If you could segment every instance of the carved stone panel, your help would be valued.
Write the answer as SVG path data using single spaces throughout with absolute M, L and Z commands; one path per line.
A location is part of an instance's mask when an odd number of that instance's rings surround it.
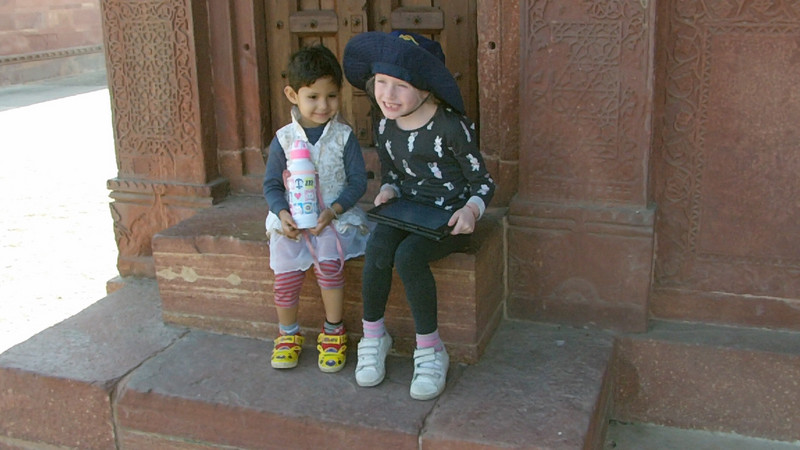
M 143 1 L 109 0 L 103 3 L 104 26 L 107 37 L 107 50 L 109 85 L 113 96 L 113 118 L 120 177 L 135 176 L 140 179 L 163 180 L 202 183 L 206 181 L 205 159 L 203 155 L 200 105 L 198 100 L 197 69 L 195 62 L 195 44 L 189 0 L 177 1 Z
M 118 266 L 121 276 L 153 276 L 150 240 L 154 234 L 192 215 L 197 209 L 206 207 L 226 194 L 228 185 L 218 178 L 216 140 L 210 84 L 210 62 L 207 57 L 208 35 L 208 18 L 204 3 L 187 0 L 107 0 L 102 2 L 103 26 L 119 175 L 108 182 L 114 201 L 111 207 L 119 253 Z
M 651 2 L 635 0 L 529 0 L 521 4 L 520 152 L 519 193 L 511 203 L 509 222 L 509 282 L 508 314 L 516 318 L 553 321 L 634 331 L 646 330 L 653 251 L 653 208 L 648 205 L 647 168 L 651 140 L 654 6 Z
M 583 0 L 530 0 L 523 5 L 523 52 L 521 94 L 521 149 L 520 192 L 527 197 L 538 200 L 588 201 L 598 203 L 645 204 L 646 157 L 650 142 L 649 126 L 651 99 L 649 35 L 652 25 L 646 1 L 632 0 L 587 1 Z
M 671 34 L 666 45 L 665 106 L 654 160 L 656 195 L 660 210 L 657 224 L 658 256 L 655 269 L 654 311 L 658 316 L 708 320 L 722 320 L 762 326 L 790 326 L 799 322 L 800 295 L 800 134 L 800 3 L 788 0 L 750 1 L 670 2 L 667 14 Z

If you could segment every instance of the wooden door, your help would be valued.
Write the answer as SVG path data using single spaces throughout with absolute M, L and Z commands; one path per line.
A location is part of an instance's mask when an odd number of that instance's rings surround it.
M 290 105 L 283 94 L 286 67 L 291 53 L 306 45 L 322 44 L 331 49 L 341 59 L 346 44 L 353 35 L 368 31 L 389 31 L 400 29 L 416 32 L 440 42 L 447 57 L 447 65 L 459 83 L 469 117 L 478 122 L 476 0 L 443 0 L 266 0 L 267 55 L 268 61 L 271 127 L 273 132 L 290 121 Z M 345 83 L 342 93 L 342 114 L 353 127 L 363 147 L 372 146 L 370 104 L 364 93 Z
M 290 104 L 283 93 L 286 82 L 285 73 L 290 55 L 303 46 L 321 44 L 332 50 L 341 61 L 346 43 L 356 34 L 368 31 L 388 32 L 400 29 L 418 33 L 440 42 L 446 57 L 446 64 L 458 82 L 469 117 L 478 123 L 477 50 L 477 0 L 265 0 L 269 110 L 271 133 L 290 122 Z M 362 200 L 370 204 L 379 189 L 379 181 L 375 174 L 379 173 L 379 162 L 373 146 L 371 103 L 364 92 L 353 88 L 345 81 L 342 91 L 341 111 L 344 118 L 353 128 L 362 147 L 370 178 L 368 190 Z

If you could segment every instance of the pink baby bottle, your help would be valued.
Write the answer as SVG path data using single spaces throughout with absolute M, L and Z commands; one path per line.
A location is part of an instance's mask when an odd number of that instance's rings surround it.
M 290 211 L 295 222 L 300 229 L 312 228 L 316 226 L 318 217 L 318 206 L 316 182 L 316 169 L 310 158 L 310 151 L 305 140 L 296 140 L 293 144 L 290 154 L 290 161 L 287 168 L 289 173 L 286 183 L 289 194 Z

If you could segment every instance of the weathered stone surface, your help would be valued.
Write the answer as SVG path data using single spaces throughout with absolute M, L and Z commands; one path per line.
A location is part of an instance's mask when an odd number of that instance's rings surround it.
M 654 123 L 659 124 L 653 147 L 652 171 L 654 198 L 660 209 L 656 228 L 659 244 L 654 273 L 653 314 L 667 320 L 711 321 L 724 324 L 800 329 L 800 239 L 800 210 L 797 206 L 800 166 L 798 155 L 800 103 L 792 100 L 800 96 L 800 61 L 795 56 L 800 49 L 797 39 L 800 17 L 797 4 L 789 2 L 775 8 L 747 2 L 734 9 L 723 3 L 703 6 L 681 2 L 662 2 L 659 11 L 663 30 L 663 77 L 656 86 L 656 92 L 663 97 L 663 111 Z
M 121 385 L 118 395 L 118 426 L 124 442 L 139 442 L 146 437 L 153 442 L 163 444 L 175 439 L 251 448 L 291 447 L 296 448 L 417 448 L 418 434 L 435 403 L 414 401 L 408 393 L 413 367 L 410 359 L 390 356 L 387 362 L 387 378 L 376 388 L 358 388 L 354 379 L 355 352 L 351 352 L 347 367 L 337 374 L 324 374 L 317 369 L 314 345 L 307 345 L 297 368 L 284 371 L 272 369 L 269 364 L 272 341 L 217 335 L 195 330 L 174 346 L 144 364 Z M 452 379 L 456 379 L 461 368 L 454 366 Z M 309 336 L 306 343 L 313 342 L 314 336 Z
M 478 74 L 480 117 L 480 146 L 490 172 L 498 184 L 492 202 L 492 206 L 507 206 L 517 190 L 520 146 L 520 132 L 519 111 L 521 98 L 519 94 L 520 74 L 519 70 L 520 56 L 520 0 L 482 0 L 477 8 L 478 34 Z
M 387 379 L 375 388 L 360 388 L 354 383 L 354 351 L 347 367 L 339 374 L 323 374 L 316 368 L 316 352 L 307 345 L 297 369 L 282 372 L 268 367 L 271 342 L 193 331 L 166 351 L 146 362 L 121 385 L 118 394 L 118 427 L 122 442 L 156 445 L 178 441 L 249 448 L 266 448 L 289 445 L 294 448 L 326 447 L 335 448 L 399 448 L 406 449 L 431 448 L 591 448 L 591 444 L 601 442 L 608 411 L 606 373 L 611 362 L 613 336 L 603 333 L 518 322 L 503 323 L 486 357 L 476 366 L 451 365 L 446 392 L 436 401 L 418 402 L 407 395 L 413 368 L 410 358 L 390 356 L 387 362 Z
M 108 182 L 114 201 L 111 206 L 119 255 L 118 269 L 123 276 L 153 276 L 151 240 L 153 235 L 219 200 L 228 193 L 230 183 L 219 175 L 218 154 L 209 44 L 208 9 L 206 3 L 173 2 L 132 6 L 125 0 L 109 0 L 101 3 L 103 31 L 107 39 L 106 54 L 118 169 L 117 177 Z
M 652 316 L 664 320 L 689 320 L 722 325 L 736 325 L 800 331 L 800 299 L 778 297 L 759 295 L 742 295 L 716 291 L 706 292 L 676 288 L 666 288 L 657 285 L 650 295 L 649 309 Z
M 545 203 L 517 203 L 511 208 L 509 238 L 515 245 L 509 248 L 509 278 L 511 295 L 508 301 L 508 316 L 515 318 L 599 327 L 628 331 L 645 331 L 647 326 L 649 283 L 653 257 L 653 228 L 654 211 L 648 208 L 596 207 L 581 205 L 567 207 Z
M 619 341 L 615 398 L 616 418 L 622 421 L 645 422 L 687 428 L 732 432 L 744 435 L 791 441 L 800 439 L 800 333 L 682 323 L 655 322 L 648 334 L 627 336 Z
M 274 336 L 277 332 L 277 317 L 273 303 L 272 272 L 269 268 L 269 251 L 264 225 L 267 209 L 262 197 L 230 197 L 223 202 L 157 234 L 153 240 L 156 273 L 163 302 L 164 317 L 167 322 L 206 330 L 256 337 Z M 430 264 L 436 278 L 439 306 L 439 328 L 444 340 L 452 349 L 452 358 L 475 363 L 500 319 L 504 288 L 504 246 L 502 230 L 502 210 L 490 210 L 474 234 L 472 248 L 466 253 L 457 253 Z M 397 338 L 397 350 L 410 354 L 414 345 L 414 326 L 399 277 L 395 275 L 386 315 L 387 327 Z M 363 258 L 354 258 L 345 264 L 345 326 L 357 335 L 361 330 L 361 279 Z M 318 332 L 324 316 L 319 290 L 313 271 L 308 271 L 301 293 L 299 323 L 308 332 Z
M 64 0 L 57 2 L 28 1 L 23 3 L 5 2 L 0 3 L 0 15 L 4 18 L 1 32 L 2 46 L 0 50 L 0 86 L 11 86 L 104 70 L 103 47 L 103 37 L 99 10 L 101 2 L 87 2 Z
M 411 358 L 393 355 L 387 359 L 387 379 L 375 388 L 359 388 L 354 381 L 356 341 L 351 342 L 348 365 L 338 375 L 319 372 L 311 333 L 298 368 L 282 372 L 269 367 L 270 341 L 164 327 L 158 321 L 158 297 L 152 281 L 127 285 L 93 307 L 0 356 L 0 447 L 37 448 L 52 445 L 80 448 L 164 448 L 197 449 L 222 446 L 245 448 L 297 447 L 435 449 L 539 448 L 544 449 L 600 448 L 608 420 L 663 422 L 672 426 L 714 429 L 792 441 L 798 440 L 800 342 L 797 333 L 702 326 L 691 324 L 656 323 L 647 334 L 626 335 L 521 321 L 503 322 L 480 362 L 470 366 L 451 363 L 447 389 L 439 399 L 420 403 L 407 395 L 413 370 Z
M 520 174 L 519 194 L 525 199 L 566 203 L 610 204 L 643 206 L 647 204 L 647 160 L 652 137 L 652 87 L 655 2 L 644 3 L 634 0 L 617 1 L 612 6 L 573 0 L 563 0 L 557 4 L 540 0 L 528 0 L 520 3 L 520 110 Z
M 165 327 L 160 319 L 157 290 L 153 281 L 132 281 L 123 288 L 79 314 L 0 354 L 0 435 L 18 440 L 81 448 L 108 448 L 114 446 L 112 415 L 113 390 L 116 383 L 143 361 L 168 346 L 185 331 L 178 329 Z
M 646 327 L 647 307 L 654 246 L 654 211 L 648 196 L 648 160 L 652 140 L 655 2 L 620 1 L 610 5 L 571 0 L 556 2 L 530 0 L 520 3 L 520 108 L 519 190 L 511 202 L 509 212 L 509 315 L 514 318 L 643 331 Z
M 427 422 L 422 438 L 423 447 L 436 449 L 499 448 L 576 449 L 593 447 L 602 441 L 602 432 L 608 419 L 606 399 L 611 391 L 609 372 L 613 359 L 613 335 L 565 327 L 517 322 L 503 322 L 480 362 L 468 368 L 455 384 L 446 390 Z

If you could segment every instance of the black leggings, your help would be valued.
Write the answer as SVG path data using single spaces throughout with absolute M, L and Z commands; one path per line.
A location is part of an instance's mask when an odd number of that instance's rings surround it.
M 372 233 L 366 248 L 362 284 L 364 319 L 372 322 L 380 320 L 384 316 L 392 279 L 392 268 L 395 266 L 405 289 L 407 298 L 415 323 L 415 329 L 417 334 L 427 334 L 436 331 L 438 327 L 436 283 L 428 263 L 442 258 L 453 252 L 465 250 L 469 244 L 469 235 L 454 235 L 437 242 L 412 233 L 389 226 L 379 224 Z

